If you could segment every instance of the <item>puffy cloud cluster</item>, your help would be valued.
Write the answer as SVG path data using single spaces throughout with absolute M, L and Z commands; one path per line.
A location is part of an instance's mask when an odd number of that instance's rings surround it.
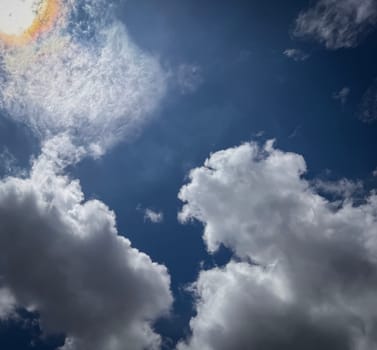
M 66 161 L 56 157 L 60 142 L 67 146 L 67 140 L 54 140 L 45 145 L 42 154 L 34 163 L 29 177 L 24 179 L 9 177 L 0 181 L 0 293 L 0 317 L 7 317 L 15 305 L 40 312 L 41 326 L 45 332 L 62 332 L 68 335 L 63 350 L 93 350 L 158 349 L 160 345 L 160 336 L 153 331 L 151 323 L 159 317 L 169 312 L 172 300 L 169 275 L 165 267 L 152 262 L 149 257 L 132 247 L 129 240 L 118 234 L 115 224 L 115 215 L 106 205 L 97 200 L 85 201 L 79 182 L 62 174 L 64 164 L 73 162 L 80 152 L 73 145 L 70 152 L 74 156 Z
M 235 258 L 224 267 L 202 271 L 193 287 L 197 299 L 196 306 L 197 315 L 190 320 L 192 336 L 178 345 L 178 349 L 228 350 L 255 349 L 267 350 L 278 349 L 329 349 L 369 350 L 377 346 L 376 288 L 377 284 L 377 194 L 373 192 L 360 204 L 356 205 L 345 190 L 341 199 L 333 202 L 317 194 L 317 187 L 303 177 L 307 167 L 301 155 L 276 150 L 270 140 L 263 147 L 250 143 L 215 153 L 202 166 L 191 171 L 190 182 L 181 189 L 178 197 L 185 203 L 179 215 L 181 221 L 198 220 L 204 224 L 204 239 L 210 252 L 215 252 L 222 244 L 234 251 Z
M 63 11 L 57 25 L 41 38 L 27 45 L 1 48 L 0 55 L 2 62 L 2 78 L 0 82 L 0 107 L 12 118 L 26 123 L 43 139 L 65 132 L 78 144 L 86 146 L 88 152 L 94 155 L 99 155 L 124 136 L 128 136 L 147 119 L 165 93 L 165 75 L 157 59 L 141 50 L 132 42 L 123 24 L 114 18 L 110 10 L 112 4 L 102 1 L 93 3 L 85 0 L 64 1 Z
M 319 0 L 314 6 L 305 11 L 301 12 L 296 20 L 295 27 L 293 34 L 298 37 L 310 37 L 325 45 L 329 49 L 349 48 L 357 46 L 362 38 L 366 34 L 375 26 L 377 19 L 377 4 L 375 0 Z

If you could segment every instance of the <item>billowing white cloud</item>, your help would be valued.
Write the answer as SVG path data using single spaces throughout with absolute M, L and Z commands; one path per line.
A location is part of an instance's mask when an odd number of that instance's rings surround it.
M 34 163 L 28 178 L 23 179 L 8 177 L 0 182 L 0 282 L 4 292 L 0 292 L 0 316 L 6 317 L 15 305 L 40 312 L 41 326 L 45 332 L 63 332 L 68 336 L 63 350 L 122 350 L 126 347 L 131 350 L 158 349 L 160 345 L 160 337 L 153 331 L 151 323 L 159 317 L 169 312 L 172 301 L 169 275 L 165 267 L 152 262 L 149 257 L 132 247 L 129 240 L 118 234 L 115 224 L 115 215 L 106 205 L 97 200 L 85 201 L 79 182 L 62 174 L 64 164 L 73 162 L 80 154 L 73 145 L 70 152 L 74 156 L 67 161 L 56 157 L 60 143 L 67 146 L 68 140 L 54 140 L 45 145 L 42 154 Z
M 376 295 L 374 291 L 377 286 L 377 193 L 372 191 L 360 205 L 353 202 L 351 192 L 343 191 L 335 203 L 317 194 L 317 188 L 303 177 L 307 167 L 303 157 L 297 154 L 276 150 L 270 140 L 262 148 L 253 142 L 212 154 L 204 165 L 191 171 L 190 182 L 181 189 L 178 197 L 185 203 L 179 217 L 182 222 L 195 219 L 204 224 L 204 239 L 210 252 L 215 252 L 222 244 L 234 251 L 237 261 L 231 261 L 224 267 L 201 272 L 193 288 L 197 298 L 196 305 L 197 314 L 191 321 L 192 337 L 179 344 L 178 349 L 228 350 L 255 349 L 332 349 L 367 350 L 377 347 Z
M 0 55 L 2 59 L 4 79 L 0 80 L 0 107 L 12 118 L 26 123 L 43 139 L 62 133 L 69 133 L 74 142 L 87 148 L 87 152 L 98 156 L 119 140 L 134 133 L 145 121 L 158 104 L 165 92 L 165 75 L 157 59 L 139 49 L 132 41 L 122 23 L 114 18 L 109 10 L 111 3 L 100 1 L 94 3 L 84 0 L 76 0 L 64 3 L 60 20 L 54 28 L 40 39 L 23 46 L 6 47 L 0 48 Z M 75 15 L 78 8 L 83 12 L 78 20 Z
M 164 217 L 163 212 L 158 212 L 151 209 L 147 208 L 144 213 L 144 219 L 149 221 L 152 223 L 160 223 L 163 221 Z
M 315 5 L 307 10 L 300 13 L 296 20 L 295 27 L 293 34 L 297 37 L 307 37 L 312 38 L 323 44 L 329 49 L 349 48 L 357 46 L 362 38 L 376 25 L 377 17 L 377 4 L 375 0 L 318 0 Z

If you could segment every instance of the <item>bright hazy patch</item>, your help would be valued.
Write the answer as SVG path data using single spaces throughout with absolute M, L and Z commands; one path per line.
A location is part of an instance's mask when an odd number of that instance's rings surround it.
M 59 13 L 60 7 L 60 0 L 0 0 L 0 41 L 8 46 L 18 46 L 26 44 L 37 38 L 40 34 L 49 30 L 55 23 Z
M 0 31 L 6 34 L 11 35 L 20 35 L 28 29 L 32 24 L 38 13 L 39 3 L 40 5 L 41 1 L 35 0 L 0 0 Z

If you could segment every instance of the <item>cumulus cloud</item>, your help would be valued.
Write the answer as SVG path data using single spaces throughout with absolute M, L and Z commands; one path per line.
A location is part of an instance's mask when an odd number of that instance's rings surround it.
M 293 34 L 297 37 L 309 37 L 323 44 L 329 49 L 349 48 L 357 46 L 362 38 L 372 29 L 375 27 L 377 19 L 377 4 L 375 0 L 319 0 L 315 5 L 307 10 L 300 13 L 296 20 L 295 27 Z
M 59 151 L 59 144 L 68 145 L 67 140 L 55 140 L 46 144 L 41 155 L 34 163 L 29 177 L 24 179 L 9 177 L 0 182 L 0 280 L 2 288 L 0 292 L 0 316 L 6 317 L 15 305 L 40 312 L 41 326 L 45 332 L 61 332 L 68 335 L 63 350 L 123 350 L 126 343 L 127 349 L 159 349 L 160 337 L 153 331 L 151 323 L 169 311 L 172 300 L 169 275 L 165 267 L 152 262 L 149 257 L 132 247 L 129 240 L 118 234 L 115 224 L 115 215 L 105 204 L 97 200 L 85 201 L 79 182 L 71 179 L 62 173 L 64 164 L 72 163 L 80 154 L 73 145 L 71 149 L 72 159 L 65 160 L 56 156 Z
M 196 349 L 215 350 L 242 349 L 331 349 L 368 350 L 377 346 L 377 325 L 375 307 L 377 300 L 374 291 L 377 286 L 377 194 L 373 191 L 359 204 L 355 204 L 351 195 L 343 190 L 343 198 L 335 204 L 319 194 L 316 187 L 304 178 L 306 164 L 302 156 L 275 149 L 271 140 L 262 147 L 250 143 L 215 153 L 208 158 L 204 165 L 191 171 L 190 182 L 181 189 L 178 197 L 185 203 L 179 215 L 180 221 L 199 220 L 204 226 L 203 236 L 209 251 L 213 254 L 222 244 L 231 249 L 237 259 L 228 263 L 225 267 L 202 271 L 193 287 L 196 297 L 196 316 L 191 319 L 192 336 L 178 345 L 179 350 Z
M 303 61 L 307 60 L 310 56 L 310 55 L 299 49 L 291 48 L 292 49 L 287 49 L 282 53 L 286 56 L 297 62 L 299 61 Z
M 345 105 L 347 101 L 349 95 L 351 91 L 352 90 L 348 87 L 344 87 L 339 91 L 335 92 L 333 95 L 333 99 L 338 100 L 339 100 L 342 105 Z
M 70 2 L 66 2 L 60 20 L 54 29 L 38 40 L 23 46 L 2 47 L 0 51 L 2 62 L 3 78 L 0 83 L 0 106 L 11 118 L 26 123 L 40 136 L 42 140 L 61 133 L 69 133 L 75 142 L 86 147 L 88 153 L 99 155 L 123 137 L 129 135 L 142 125 L 158 104 L 165 92 L 165 75 L 157 59 L 139 49 L 132 41 L 123 24 L 115 19 L 109 9 L 111 4 L 101 1 L 94 3 L 84 0 L 77 0 Z M 80 11 L 80 18 L 75 14 Z
M 163 222 L 164 217 L 163 212 L 158 212 L 151 209 L 147 208 L 144 213 L 144 219 L 149 221 L 152 223 L 159 223 Z

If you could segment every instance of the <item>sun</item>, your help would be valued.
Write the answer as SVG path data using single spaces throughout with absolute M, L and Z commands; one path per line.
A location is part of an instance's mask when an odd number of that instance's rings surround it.
M 59 12 L 59 0 L 0 0 L 0 40 L 9 45 L 24 45 L 36 38 L 42 33 L 50 29 L 54 24 Z

